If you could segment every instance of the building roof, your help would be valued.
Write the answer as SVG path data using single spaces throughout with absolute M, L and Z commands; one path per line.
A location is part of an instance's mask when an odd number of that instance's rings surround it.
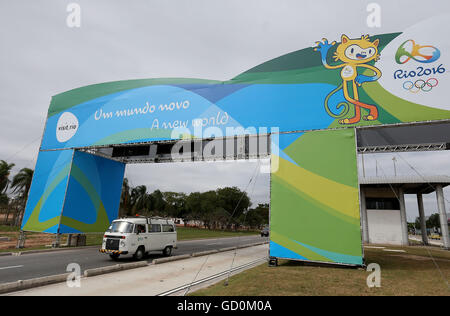
M 361 186 L 368 187 L 388 187 L 403 188 L 405 193 L 410 194 L 424 193 L 425 194 L 430 193 L 435 191 L 435 186 L 439 184 L 444 187 L 450 184 L 450 176 L 443 176 L 425 176 L 421 177 L 417 176 L 378 177 L 360 177 L 359 181 Z

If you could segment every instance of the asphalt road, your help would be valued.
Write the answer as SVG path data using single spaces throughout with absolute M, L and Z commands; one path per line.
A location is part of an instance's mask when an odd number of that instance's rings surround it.
M 119 263 L 134 262 L 131 257 L 127 256 L 116 261 L 111 260 L 108 255 L 99 252 L 99 248 L 89 248 L 59 251 L 47 253 L 26 254 L 19 256 L 8 256 L 0 257 L 0 283 L 5 283 L 29 279 L 46 276 L 66 273 L 67 266 L 71 263 L 76 263 L 80 265 L 82 273 L 87 269 L 95 268 L 113 265 Z M 268 238 L 256 236 L 245 236 L 228 238 L 210 239 L 187 241 L 179 241 L 177 244 L 178 248 L 173 250 L 172 255 L 190 254 L 196 252 L 223 248 L 248 244 L 268 240 Z M 150 262 L 154 259 L 162 257 L 162 253 L 158 252 L 153 252 L 146 259 Z

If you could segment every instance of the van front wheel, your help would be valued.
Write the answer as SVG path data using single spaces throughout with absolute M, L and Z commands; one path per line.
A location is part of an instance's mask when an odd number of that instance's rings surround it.
M 163 255 L 167 257 L 171 255 L 172 251 L 172 247 L 171 246 L 167 246 L 163 251 Z
M 142 260 L 144 258 L 145 252 L 143 247 L 139 247 L 136 251 L 135 255 L 134 253 L 134 258 L 137 260 Z

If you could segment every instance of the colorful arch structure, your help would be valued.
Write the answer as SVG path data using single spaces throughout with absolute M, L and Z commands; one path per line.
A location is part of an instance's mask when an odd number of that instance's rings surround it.
M 408 50 L 405 41 L 410 39 L 411 33 L 393 33 L 354 38 L 343 36 L 330 42 L 323 40 L 310 47 L 281 56 L 253 68 L 228 81 L 193 79 L 157 79 L 133 80 L 96 84 L 64 92 L 52 98 L 22 227 L 26 231 L 48 232 L 57 234 L 103 232 L 117 215 L 125 164 L 93 154 L 97 148 L 185 139 L 204 139 L 263 134 L 271 135 L 271 172 L 270 255 L 274 257 L 354 265 L 363 265 L 360 222 L 359 195 L 355 134 L 358 127 L 376 125 L 380 126 L 417 122 L 450 120 L 450 106 L 447 98 L 442 98 L 442 91 L 448 91 L 448 77 L 443 53 L 427 65 L 411 58 L 405 62 L 398 54 Z M 426 38 L 419 37 L 414 40 L 425 45 Z

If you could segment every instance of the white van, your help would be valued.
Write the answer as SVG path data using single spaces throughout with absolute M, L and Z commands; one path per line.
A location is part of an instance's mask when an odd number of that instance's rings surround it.
M 104 235 L 102 247 L 99 252 L 109 254 L 111 258 L 115 260 L 120 256 L 129 254 L 134 256 L 135 259 L 142 260 L 147 253 L 153 251 L 162 251 L 164 256 L 170 256 L 173 248 L 176 248 L 177 238 L 176 226 L 172 220 L 156 217 L 149 218 L 145 217 L 130 217 L 128 218 L 122 218 L 114 220 Z

